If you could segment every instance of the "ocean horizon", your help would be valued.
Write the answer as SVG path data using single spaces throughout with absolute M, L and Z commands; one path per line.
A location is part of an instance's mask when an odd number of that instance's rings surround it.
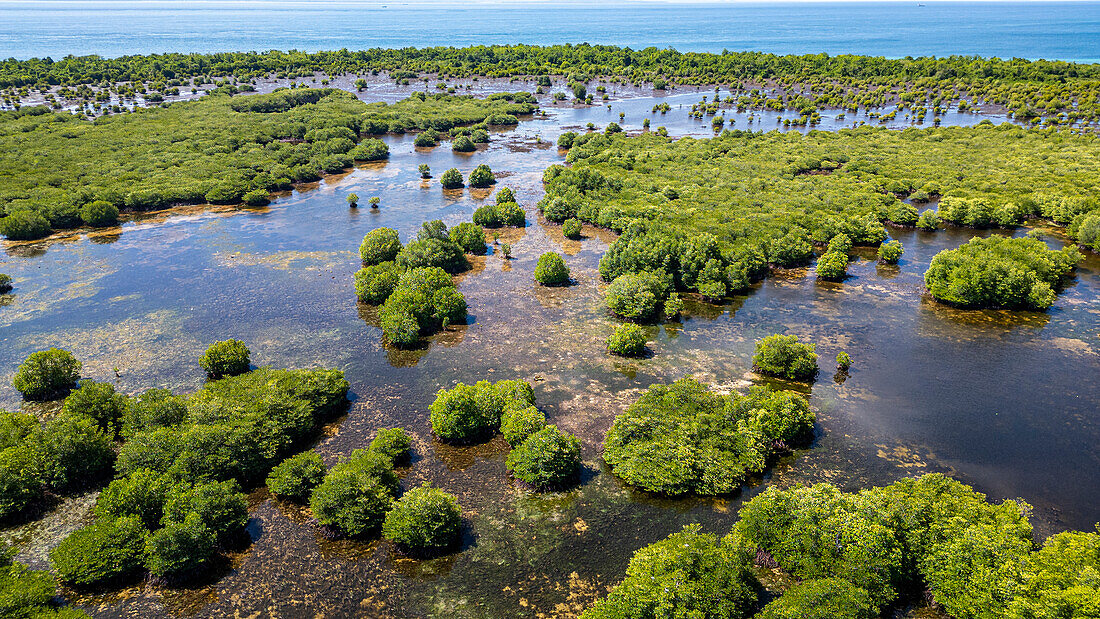
M 514 3 L 410 3 L 227 2 L 219 1 L 187 2 L 115 0 L 104 2 L 39 1 L 35 2 L 0 2 L 0 57 L 21 59 L 94 54 L 109 57 L 135 54 L 285 50 L 308 51 L 523 43 L 539 45 L 582 43 L 677 49 L 686 52 L 756 51 L 783 54 L 854 54 L 891 57 L 957 55 L 1094 62 L 1100 61 L 1100 2 L 934 2 L 736 2 L 717 4 L 641 4 L 537 3 L 525 6 Z

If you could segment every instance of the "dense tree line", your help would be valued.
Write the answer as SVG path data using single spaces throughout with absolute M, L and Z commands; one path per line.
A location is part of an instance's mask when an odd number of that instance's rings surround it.
M 770 488 L 744 505 L 731 532 L 723 538 L 701 532 L 696 524 L 636 552 L 620 585 L 581 616 L 587 619 L 651 617 L 655 616 L 784 619 L 827 617 L 862 619 L 891 615 L 895 604 L 914 600 L 926 590 L 929 600 L 957 619 L 995 619 L 1084 618 L 1097 616 L 1100 593 L 1100 533 L 1065 532 L 1049 537 L 1040 549 L 1033 546 L 1029 505 L 1012 500 L 995 505 L 967 486 L 935 473 L 853 493 L 843 492 L 828 483 L 786 489 Z M 767 597 L 758 575 L 769 574 L 768 582 L 776 583 L 774 571 L 788 577 L 786 585 L 768 585 Z
M 928 110 L 937 116 L 949 102 L 964 111 L 986 103 L 1004 106 L 1022 120 L 1057 116 L 1062 120 L 1096 120 L 1100 114 L 1096 96 L 1100 86 L 1100 65 L 1058 61 L 985 58 L 971 56 L 886 58 L 854 55 L 779 55 L 753 52 L 683 53 L 670 49 L 645 48 L 641 50 L 584 44 L 538 47 L 529 45 L 384 49 L 352 51 L 133 55 L 110 59 L 94 56 L 17 60 L 0 62 L 0 88 L 5 88 L 8 102 L 17 103 L 32 87 L 46 93 L 51 86 L 60 86 L 59 96 L 87 101 L 104 99 L 103 92 L 110 90 L 134 100 L 139 93 L 147 104 L 179 92 L 179 88 L 213 83 L 217 92 L 248 91 L 255 79 L 377 74 L 383 72 L 401 84 L 420 76 L 453 77 L 537 77 L 541 86 L 550 87 L 550 75 L 562 76 L 577 98 L 585 100 L 585 84 L 595 77 L 665 89 L 671 84 L 692 85 L 726 84 L 738 90 L 738 106 L 806 111 L 810 107 L 879 107 L 895 104 L 911 108 L 921 119 Z M 763 91 L 764 84 L 782 89 L 781 96 Z M 357 89 L 368 84 L 361 77 Z
M 159 209 L 181 204 L 266 204 L 269 192 L 290 188 L 294 183 L 318 180 L 323 174 L 339 172 L 359 161 L 386 159 L 389 150 L 384 142 L 364 135 L 434 129 L 445 131 L 459 125 L 483 122 L 493 116 L 529 113 L 536 108 L 529 93 L 495 95 L 487 99 L 421 93 L 394 104 L 365 104 L 346 92 L 329 89 L 282 89 L 270 94 L 235 97 L 220 95 L 88 122 L 66 113 L 37 112 L 0 112 L 0 151 L 5 153 L 0 170 L 4 182 L 0 194 L 0 232 L 11 239 L 37 239 L 54 229 L 115 224 L 119 211 Z

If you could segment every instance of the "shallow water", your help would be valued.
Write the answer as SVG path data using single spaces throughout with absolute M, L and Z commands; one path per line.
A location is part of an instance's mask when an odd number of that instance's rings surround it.
M 690 301 L 684 323 L 650 327 L 652 358 L 626 361 L 607 356 L 602 344 L 614 325 L 603 310 L 597 262 L 613 236 L 588 227 L 578 242 L 536 218 L 542 169 L 564 157 L 551 143 L 563 130 L 625 118 L 626 129 L 639 128 L 654 100 L 634 99 L 605 108 L 561 109 L 496 135 L 489 148 L 469 155 L 412 148 L 412 136 L 387 137 L 391 158 L 292 192 L 262 210 L 188 208 L 187 214 L 148 215 L 106 233 L 47 244 L 7 245 L 0 269 L 16 277 L 16 288 L 0 309 L 0 407 L 20 407 L 9 377 L 31 351 L 52 345 L 72 349 L 84 363 L 84 376 L 114 382 L 126 393 L 161 385 L 190 392 L 204 381 L 196 359 L 211 342 L 232 337 L 247 341 L 256 365 L 341 367 L 351 382 L 355 401 L 345 419 L 329 427 L 317 447 L 329 463 L 370 441 L 376 428 L 400 425 L 415 435 L 414 464 L 402 472 L 405 488 L 427 480 L 457 495 L 469 522 L 463 552 L 429 562 L 398 558 L 386 543 L 329 542 L 319 536 L 302 509 L 253 493 L 252 546 L 221 567 L 213 581 L 183 591 L 143 588 L 76 600 L 97 615 L 228 614 L 499 617 L 575 614 L 620 579 L 631 552 L 694 521 L 715 532 L 728 531 L 740 501 L 762 489 L 758 482 L 736 498 L 667 500 L 626 489 L 600 465 L 599 445 L 612 420 L 645 386 L 691 374 L 728 390 L 750 385 L 753 341 L 772 332 L 793 333 L 817 343 L 823 371 L 809 393 L 820 425 L 814 447 L 778 463 L 766 483 L 832 481 L 850 490 L 928 471 L 945 471 L 998 499 L 1021 497 L 1034 505 L 1039 535 L 1067 528 L 1088 529 L 1100 519 L 1097 412 L 1100 408 L 1100 259 L 1091 254 L 1049 313 L 963 312 L 931 302 L 922 292 L 922 274 L 934 254 L 967 241 L 972 231 L 889 230 L 907 250 L 898 267 L 878 267 L 869 252 L 853 264 L 844 284 L 819 283 L 802 269 L 778 274 L 722 307 Z M 528 227 L 500 231 L 515 257 L 480 257 L 458 283 L 470 306 L 471 324 L 434 337 L 421 351 L 397 352 L 383 347 L 371 308 L 356 306 L 351 280 L 362 235 L 379 226 L 394 227 L 408 241 L 423 220 L 439 218 L 451 225 L 467 219 L 490 192 L 474 190 L 447 192 L 418 178 L 419 163 L 428 163 L 436 177 L 446 168 L 489 164 L 528 210 Z M 483 378 L 529 379 L 550 421 L 582 438 L 586 470 L 581 485 L 570 492 L 540 496 L 519 491 L 508 484 L 503 440 L 465 449 L 444 446 L 431 439 L 426 409 L 437 389 Z M 22 546 L 21 559 L 42 567 L 45 550 L 85 518 L 90 496 L 72 500 L 38 523 L 10 532 Z M 569 288 L 538 289 L 531 278 L 540 253 L 562 251 L 577 283 Z M 652 125 L 665 125 L 673 135 L 709 135 L 711 126 L 686 118 L 699 92 L 673 95 L 674 109 Z M 855 359 L 848 379 L 835 382 L 830 361 L 843 348 Z M 381 196 L 381 208 L 347 209 L 344 196 Z

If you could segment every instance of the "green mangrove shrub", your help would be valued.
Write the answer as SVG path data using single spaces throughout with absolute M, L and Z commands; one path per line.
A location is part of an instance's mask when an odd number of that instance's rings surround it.
M 654 320 L 668 296 L 667 286 L 654 274 L 647 272 L 627 273 L 616 277 L 607 290 L 605 298 L 608 309 L 615 315 L 625 319 L 640 322 L 648 322 Z
M 123 516 L 114 519 L 100 520 L 93 524 L 77 530 L 66 537 L 50 552 L 50 559 L 61 581 L 77 587 L 99 587 L 122 581 L 133 576 L 142 570 L 145 557 L 145 541 L 147 530 L 138 517 Z
M 505 439 L 513 448 L 524 442 L 528 437 L 542 429 L 546 426 L 546 415 L 533 405 L 523 406 L 518 403 L 509 403 L 504 410 L 501 417 L 500 430 Z
M 411 438 L 403 428 L 385 428 L 379 430 L 369 445 L 368 450 L 385 456 L 393 464 L 405 463 L 410 459 Z
M 561 432 L 556 426 L 549 425 L 531 435 L 522 443 L 510 452 L 506 461 L 507 468 L 516 479 L 537 490 L 551 490 L 566 487 L 576 480 L 580 471 L 580 442 L 575 436 Z
M 546 252 L 541 255 L 535 268 L 534 277 L 537 282 L 544 286 L 563 286 L 568 284 L 570 280 L 570 272 L 561 255 L 555 252 Z
M 398 487 L 397 479 L 392 470 L 392 464 L 386 456 L 366 450 L 356 450 L 350 459 L 337 465 L 327 473 L 323 481 L 313 490 L 310 500 L 310 508 L 319 523 L 333 534 L 351 537 L 365 537 L 377 533 L 382 527 L 386 513 L 390 510 Z
M 359 250 L 361 259 L 365 267 L 395 260 L 402 248 L 397 231 L 390 228 L 383 227 L 371 231 L 364 237 Z
M 122 417 L 127 406 L 127 399 L 116 391 L 112 384 L 88 380 L 84 382 L 67 396 L 62 405 L 62 413 L 75 416 L 83 416 L 88 417 L 95 421 L 101 430 L 111 437 L 116 436 L 120 429 Z
M 563 222 L 562 229 L 563 235 L 568 238 L 575 239 L 581 236 L 582 222 L 578 219 L 574 217 L 568 219 Z
M 82 365 L 70 352 L 55 348 L 33 353 L 18 367 L 13 378 L 13 385 L 27 400 L 45 400 L 61 395 L 67 394 L 79 379 Z
M 757 341 L 752 361 L 754 371 L 762 374 L 796 380 L 812 379 L 817 373 L 817 357 L 814 344 L 804 344 L 799 342 L 797 336 L 788 336 L 774 334 Z
M 737 490 L 748 475 L 762 472 L 773 455 L 785 445 L 803 442 L 812 432 L 814 416 L 803 397 L 755 386 L 746 396 L 726 397 L 713 393 L 695 379 L 683 378 L 670 385 L 654 385 L 614 421 L 604 441 L 604 458 L 614 474 L 630 484 L 649 491 L 667 495 L 697 494 L 704 495 L 728 494 Z
M 79 214 L 82 221 L 86 224 L 95 227 L 102 227 L 111 226 L 117 224 L 119 215 L 119 211 L 117 207 L 109 202 L 101 200 L 97 200 L 86 204 L 80 208 Z
M 396 501 L 384 521 L 382 529 L 383 537 L 397 544 L 399 549 L 418 554 L 436 554 L 454 547 L 461 541 L 462 513 L 456 497 L 427 483 L 409 491 Z
M 944 250 L 935 256 L 925 274 L 925 283 L 933 298 L 965 308 L 999 308 L 1045 310 L 1053 304 L 1061 279 L 1073 270 L 1082 257 L 1076 247 L 1069 246 L 1060 250 L 1051 250 L 1040 240 L 1029 238 L 1010 238 L 993 236 L 986 238 L 975 238 L 955 250 Z
M 199 359 L 199 363 L 210 378 L 219 378 L 225 376 L 235 376 L 247 372 L 250 367 L 250 351 L 242 341 L 233 339 L 215 343 L 209 347 Z
M 484 232 L 481 226 L 475 223 L 463 222 L 456 226 L 451 230 L 450 237 L 461 247 L 464 252 L 475 255 L 484 255 L 487 250 L 486 240 Z
M 839 281 L 847 277 L 847 270 L 849 259 L 847 253 L 830 249 L 823 254 L 818 260 L 816 268 L 817 278 L 833 281 Z
M 464 187 L 464 180 L 462 174 L 456 168 L 452 168 L 445 171 L 440 178 L 440 183 L 444 189 L 458 189 Z
M 525 408 L 535 404 L 533 390 L 524 381 L 502 380 L 495 383 L 480 381 L 474 385 L 459 383 L 450 390 L 440 389 L 429 409 L 431 426 L 434 433 L 444 442 L 462 444 L 475 442 L 490 437 L 499 430 L 504 411 L 511 407 Z
M 634 357 L 641 356 L 645 351 L 647 339 L 644 328 L 638 325 L 627 323 L 616 326 L 614 331 L 607 341 L 607 348 L 611 353 L 622 356 Z
M 496 182 L 493 173 L 488 165 L 482 164 L 476 167 L 470 174 L 468 178 L 468 183 L 470 187 L 479 188 L 484 188 L 488 187 Z
M 901 242 L 897 240 L 892 240 L 879 246 L 878 259 L 882 264 L 896 265 L 903 254 L 904 249 Z
M 398 284 L 403 270 L 393 261 L 387 261 L 362 268 L 354 274 L 354 285 L 357 298 L 360 302 L 375 305 L 381 305 L 391 295 Z
M 756 584 L 745 563 L 730 544 L 721 541 L 714 535 L 702 533 L 698 524 L 692 524 L 666 538 L 636 551 L 627 568 L 625 579 L 606 596 L 581 615 L 582 619 L 618 619 L 666 616 L 744 619 L 752 616 L 757 604 Z
M 286 459 L 272 469 L 267 478 L 266 484 L 270 492 L 277 497 L 300 502 L 308 500 L 314 488 L 322 482 L 327 471 L 320 454 L 312 450 L 297 454 Z

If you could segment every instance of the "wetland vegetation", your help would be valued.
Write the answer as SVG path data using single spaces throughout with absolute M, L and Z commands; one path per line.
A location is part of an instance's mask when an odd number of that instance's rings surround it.
M 1094 66 L 1021 61 L 703 54 L 582 46 L 360 52 L 199 55 L 0 63 L 0 81 L 9 87 L 56 86 L 94 94 L 122 81 L 224 81 L 203 98 L 89 120 L 26 106 L 0 114 L 0 144 L 10 153 L 0 227 L 10 239 L 34 239 L 59 228 L 116 226 L 141 210 L 198 203 L 262 207 L 193 220 L 200 252 L 242 256 L 253 235 L 270 237 L 255 262 L 201 267 L 215 286 L 243 289 L 209 348 L 176 388 L 165 380 L 137 382 L 130 369 L 47 347 L 80 335 L 68 316 L 47 339 L 23 334 L 17 343 L 39 349 L 11 376 L 27 411 L 0 415 L 0 517 L 31 532 L 64 508 L 80 513 L 71 525 L 27 534 L 51 573 L 0 560 L 0 609 L 19 616 L 224 613 L 257 608 L 385 616 L 800 617 L 950 616 L 965 619 L 1095 616 L 1100 533 L 1068 532 L 1049 507 L 1033 531 L 1032 508 L 1021 500 L 996 501 L 930 470 L 981 471 L 987 463 L 935 457 L 930 448 L 895 446 L 861 423 L 876 410 L 905 424 L 915 413 L 887 395 L 934 346 L 935 371 L 1019 352 L 1025 366 L 1081 376 L 1095 365 L 1095 269 L 1100 229 L 1095 136 L 1060 126 L 1094 117 Z M 1003 125 L 795 132 L 723 130 L 738 110 L 796 111 L 808 126 L 825 108 L 978 106 L 980 99 L 1052 128 Z M 525 91 L 484 98 L 417 92 L 395 103 L 365 103 L 342 89 L 292 87 L 249 96 L 250 80 L 275 75 L 293 81 L 318 72 L 401 80 L 488 77 L 531 78 L 542 89 L 563 76 L 561 119 L 529 118 L 539 100 Z M 726 84 L 728 96 L 649 111 L 694 119 L 727 114 L 699 139 L 674 122 L 650 133 L 645 100 L 625 112 L 588 106 L 614 83 L 663 96 L 696 85 Z M 37 246 L 64 257 L 73 247 L 11 243 L 21 293 Z M 967 445 L 1006 422 L 991 418 L 950 420 Z M 212 298 L 201 278 L 168 270 L 189 291 L 188 308 Z M 1092 419 L 1061 401 L 1079 436 L 1093 436 Z M 817 380 L 819 353 L 837 360 L 835 381 Z M 125 242 L 85 252 L 94 260 L 127 251 Z M 323 251 L 276 265 L 288 247 Z M 228 235 L 221 226 L 233 220 L 264 224 Z M 114 293 L 94 301 L 105 308 L 134 301 Z M 1090 383 L 1066 397 L 1093 403 Z M 294 340 L 297 322 L 325 325 Z M 374 193 L 376 210 L 347 209 Z M 354 89 L 368 95 L 378 82 L 359 78 Z M 995 404 L 966 399 L 981 414 Z M 171 230 L 157 221 L 140 230 Z

